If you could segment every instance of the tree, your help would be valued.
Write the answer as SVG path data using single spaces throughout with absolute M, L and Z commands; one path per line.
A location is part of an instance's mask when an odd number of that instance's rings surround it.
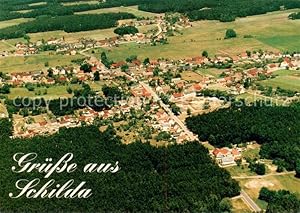
M 0 93 L 3 94 L 9 94 L 10 92 L 10 86 L 8 84 L 4 84 L 1 88 L 0 86 Z
M 179 115 L 181 112 L 180 106 L 179 108 L 176 104 L 172 104 L 171 107 L 172 112 L 176 115 Z
M 296 177 L 299 178 L 300 178 L 300 160 L 298 159 L 296 163 L 296 168 L 295 166 L 296 173 Z
M 155 67 L 153 71 L 153 76 L 159 76 L 160 70 L 158 67 Z
M 85 63 L 81 65 L 80 68 L 80 69 L 84 71 L 84 73 L 88 73 L 92 71 L 91 69 L 92 67 L 90 64 L 86 63 Z
M 51 69 L 52 68 L 48 69 L 47 73 L 48 72 L 47 76 L 51 78 L 53 77 L 53 70 Z
M 26 34 L 22 37 L 28 42 L 26 43 L 30 43 L 30 39 L 31 39 L 29 35 Z
M 221 211 L 224 212 L 231 212 L 232 206 L 231 200 L 228 198 L 223 198 L 220 203 L 219 206 Z
M 234 38 L 237 36 L 236 32 L 232 29 L 227 29 L 226 34 L 225 32 L 225 37 L 223 38 L 227 39 Z
M 128 71 L 129 67 L 127 64 L 125 64 L 121 66 L 121 71 L 124 72 Z
M 149 58 L 145 58 L 143 62 L 144 65 L 150 64 L 150 59 Z
M 137 28 L 133 26 L 126 26 L 124 27 L 120 27 L 115 29 L 114 32 L 115 33 L 122 36 L 126 34 L 135 34 L 139 32 Z
M 202 56 L 208 58 L 208 53 L 205 49 L 202 53 Z
M 191 109 L 189 107 L 187 110 L 187 115 L 189 115 L 190 117 L 191 113 Z
M 71 87 L 67 87 L 67 90 L 68 94 L 72 94 L 73 91 Z
M 99 71 L 96 71 L 94 74 L 94 81 L 99 81 L 100 79 L 100 75 Z
M 47 62 L 49 61 L 45 62 L 44 66 L 47 67 L 49 66 L 49 62 Z
M 131 62 L 137 59 L 137 56 L 136 55 L 133 55 L 129 56 L 127 59 L 126 57 L 126 62 L 132 63 Z

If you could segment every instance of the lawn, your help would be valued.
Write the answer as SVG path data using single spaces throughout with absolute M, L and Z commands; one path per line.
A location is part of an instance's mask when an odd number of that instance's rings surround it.
M 48 69 L 45 67 L 45 63 L 48 62 L 50 67 L 51 66 L 55 66 L 72 65 L 71 59 L 72 60 L 84 57 L 80 55 L 71 56 L 65 55 L 53 55 L 46 54 L 42 55 L 36 55 L 21 57 L 6 57 L 0 58 L 0 69 L 1 71 L 10 73 L 13 72 L 17 72 L 36 71 Z
M 269 101 L 273 104 L 276 105 L 280 105 L 284 104 L 284 102 L 283 100 L 279 100 L 274 98 L 265 96 L 258 94 L 254 93 L 256 94 L 248 93 L 247 92 L 242 94 L 241 94 L 236 97 L 238 101 L 239 100 L 243 99 L 245 100 L 247 104 L 256 102 L 257 101 L 261 100 L 265 101 Z
M 17 97 L 27 97 L 32 98 L 43 97 L 46 99 L 53 99 L 61 97 L 70 97 L 73 95 L 66 92 L 68 86 L 56 85 L 54 86 L 50 86 L 49 88 L 43 87 L 39 87 L 35 88 L 35 91 L 29 91 L 25 88 L 11 88 L 11 91 L 9 95 L 8 96 L 9 99 L 14 99 Z M 47 90 L 47 94 L 45 95 L 38 95 L 34 94 L 38 91 L 41 91 L 42 93 L 46 90 Z M 73 89 L 78 89 L 82 87 L 79 85 L 71 85 L 69 86 Z
M 137 55 L 141 58 L 150 57 L 151 59 L 160 58 L 169 58 L 176 59 L 192 57 L 199 55 L 206 49 L 211 57 L 217 54 L 223 54 L 236 55 L 247 50 L 255 50 L 262 49 L 272 51 L 279 51 L 283 49 L 296 49 L 300 50 L 300 45 L 299 41 L 295 42 L 296 38 L 300 38 L 300 21 L 292 21 L 287 18 L 289 14 L 296 10 L 289 10 L 287 11 L 282 11 L 237 19 L 235 22 L 225 23 L 217 21 L 201 21 L 193 22 L 193 27 L 182 30 L 182 35 L 173 36 L 168 38 L 169 44 L 156 46 L 133 44 L 126 44 L 113 48 L 110 57 L 116 60 L 124 59 L 129 55 Z M 238 33 L 238 38 L 223 40 L 225 31 L 230 28 L 234 29 Z M 270 43 L 265 39 L 271 39 L 274 37 L 282 37 L 283 41 L 280 48 L 276 42 Z M 251 35 L 253 38 L 244 38 L 245 35 Z
M 222 70 L 214 68 L 210 68 L 204 69 L 202 68 L 197 70 L 198 73 L 210 76 L 217 78 L 221 75 L 224 70 Z
M 153 13 L 139 10 L 137 6 L 131 6 L 125 7 L 121 6 L 121 7 L 108 8 L 93 10 L 86 11 L 74 13 L 77 14 L 96 14 L 107 13 L 114 12 L 112 13 L 121 12 L 126 12 L 131 13 L 138 17 L 154 17 L 158 15 L 158 14 Z
M 32 18 L 21 18 L 17 19 L 13 19 L 5 21 L 1 21 L 0 24 L 0 29 L 11 26 L 20 24 L 21 23 L 27 22 L 33 20 Z
M 274 74 L 279 75 L 275 78 L 262 81 L 261 80 L 261 84 L 266 86 L 270 86 L 274 88 L 280 87 L 286 89 L 295 91 L 300 92 L 300 71 L 286 70 L 281 70 L 279 71 L 274 72 Z
M 243 152 L 242 153 L 243 158 L 258 159 L 260 158 L 259 151 L 260 153 L 260 148 L 257 144 L 257 147 L 253 148 L 254 149 L 246 148 L 248 149 Z
M 231 176 L 250 176 L 257 175 L 253 172 L 251 172 L 247 165 L 243 165 L 239 166 L 235 166 L 225 167 L 225 168 L 229 173 L 230 171 Z

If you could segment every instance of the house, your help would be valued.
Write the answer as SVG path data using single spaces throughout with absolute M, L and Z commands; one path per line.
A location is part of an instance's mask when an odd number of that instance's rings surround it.
M 230 149 L 226 147 L 222 148 L 217 148 L 213 150 L 212 154 L 215 158 L 217 162 L 218 163 L 222 166 L 234 165 L 236 164 L 235 161 L 236 160 L 241 158 L 241 154 L 239 150 L 235 148 L 234 149 Z

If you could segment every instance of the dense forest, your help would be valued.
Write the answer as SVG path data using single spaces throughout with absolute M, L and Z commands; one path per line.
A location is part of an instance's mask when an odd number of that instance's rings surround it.
M 195 133 L 199 135 L 199 139 L 203 141 L 208 141 L 212 144 L 219 147 L 226 146 L 230 146 L 230 144 L 238 144 L 252 141 L 256 141 L 262 145 L 260 153 L 262 157 L 276 160 L 277 163 L 289 170 L 295 169 L 296 161 L 300 159 L 300 104 L 295 104 L 289 107 L 277 106 L 267 106 L 261 103 L 257 103 L 252 106 L 243 106 L 241 107 L 233 106 L 227 109 L 222 109 L 208 114 L 190 117 L 186 121 L 188 128 Z
M 193 142 L 183 145 L 172 145 L 168 147 L 156 148 L 148 144 L 138 142 L 128 145 L 123 145 L 115 134 L 113 127 L 109 127 L 102 133 L 94 126 L 80 128 L 62 129 L 55 135 L 47 137 L 37 137 L 30 139 L 10 139 L 6 137 L 1 137 L 0 146 L 0 175 L 1 179 L 0 212 L 10 211 L 15 212 L 58 212 L 63 211 L 74 212 L 143 212 L 147 211 L 156 212 L 168 211 L 179 212 L 221 212 L 222 209 L 220 203 L 225 197 L 231 197 L 239 194 L 240 189 L 236 181 L 230 178 L 230 174 L 213 163 L 205 148 L 197 142 Z M 64 184 L 67 180 L 74 179 L 77 186 L 82 180 L 87 182 L 84 188 L 91 188 L 93 195 L 87 199 L 27 199 L 23 198 L 12 199 L 7 195 L 11 192 L 15 194 L 19 191 L 15 188 L 14 183 L 21 178 L 29 179 L 40 178 L 42 184 L 53 178 L 60 184 Z M 52 157 L 54 162 L 70 151 L 74 156 L 74 160 L 78 165 L 78 170 L 72 173 L 53 173 L 49 179 L 44 179 L 42 175 L 36 172 L 21 174 L 12 173 L 11 167 L 16 164 L 11 157 L 18 152 L 28 153 L 35 152 L 39 155 L 34 162 L 44 162 L 45 158 Z M 84 174 L 81 169 L 88 163 L 113 163 L 118 161 L 121 170 L 115 174 L 107 173 L 96 173 Z M 9 131 L 9 121 L 0 119 L 0 134 L 7 135 Z M 38 190 L 42 185 L 37 185 Z
M 290 193 L 289 191 L 283 190 L 276 191 L 270 190 L 264 187 L 260 190 L 259 197 L 259 199 L 266 201 L 268 204 L 266 212 L 268 213 L 281 212 L 300 212 L 300 200 L 298 199 L 296 194 Z
M 97 29 L 101 29 L 113 27 L 117 25 L 117 21 L 123 19 L 130 19 L 135 17 L 134 15 L 127 13 L 107 13 L 103 14 L 97 14 L 75 15 L 64 16 L 48 17 L 40 17 L 35 20 L 23 23 L 13 26 L 1 29 L 0 34 L 0 39 L 6 39 L 22 37 L 27 33 L 32 33 L 50 31 L 59 30 L 63 30 L 66 32 L 75 32 L 93 30 Z
M 65 6 L 61 4 L 64 2 L 75 2 L 79 0 L 45 0 L 46 4 L 30 5 L 30 3 L 34 3 L 41 2 L 41 0 L 23 1 L 17 0 L 7 1 L 9 0 L 4 0 L 0 12 L 0 21 L 5 20 L 24 17 L 25 18 L 33 18 L 45 15 L 54 16 L 60 16 L 71 15 L 77 12 L 113 7 L 138 5 L 139 9 L 142 10 L 156 13 L 171 12 L 178 12 L 187 14 L 191 20 L 207 20 L 233 21 L 238 17 L 243 17 L 252 15 L 263 14 L 267 12 L 276 11 L 283 9 L 287 9 L 300 8 L 300 4 L 299 0 L 270 0 L 223 0 L 225 1 L 213 0 L 206 1 L 204 0 L 191 0 L 187 1 L 177 0 L 112 0 L 97 4 L 80 4 Z M 20 10 L 30 10 L 29 12 L 25 13 L 16 12 Z
M 191 20 L 211 20 L 230 21 L 234 21 L 238 17 L 242 17 L 267 13 L 265 12 L 277 11 L 284 8 L 285 9 L 300 8 L 300 0 L 292 0 L 288 1 L 284 0 L 270 0 L 272 1 L 264 0 L 226 0 L 222 1 L 216 0 L 211 0 L 207 1 L 203 0 L 191 0 L 187 1 L 175 0 L 156 0 L 143 3 L 139 4 L 139 9 L 151 12 L 161 13 L 164 12 L 177 12 L 186 13 Z

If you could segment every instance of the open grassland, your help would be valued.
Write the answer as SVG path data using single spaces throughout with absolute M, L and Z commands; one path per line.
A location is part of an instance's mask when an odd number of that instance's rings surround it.
M 67 89 L 69 87 L 73 89 L 78 89 L 82 87 L 79 85 L 74 85 L 64 86 L 58 85 L 60 86 L 54 85 L 56 86 L 50 86 L 49 88 L 43 87 L 37 87 L 36 86 L 35 91 L 28 91 L 27 88 L 11 88 L 11 91 L 9 95 L 8 96 L 9 99 L 14 99 L 18 97 L 23 97 L 38 98 L 42 97 L 46 99 L 54 99 L 62 97 L 72 97 L 72 94 L 68 94 Z M 38 92 L 40 91 L 42 95 L 37 95 L 37 91 Z M 45 91 L 47 91 L 47 94 L 44 94 Z
M 266 14 L 237 19 L 235 22 L 225 23 L 214 21 L 202 21 L 194 22 L 192 28 L 182 30 L 182 35 L 173 36 L 168 38 L 169 44 L 153 46 L 149 45 L 129 44 L 120 45 L 119 47 L 111 49 L 109 56 L 115 60 L 120 60 L 125 58 L 129 55 L 137 55 L 141 58 L 169 58 L 176 59 L 192 57 L 200 55 L 203 50 L 207 50 L 211 56 L 218 54 L 236 55 L 247 50 L 256 50 L 260 49 L 272 51 L 278 51 L 289 50 L 291 46 L 293 50 L 297 49 L 300 50 L 300 21 L 296 20 L 289 20 L 287 15 L 296 10 L 290 10 L 286 11 L 280 11 Z M 238 33 L 238 38 L 223 40 L 225 31 L 230 28 L 234 29 Z M 280 38 L 278 42 L 268 42 L 275 37 Z M 245 35 L 251 35 L 253 38 L 244 38 Z
M 275 176 L 271 176 L 253 179 L 249 179 L 239 180 L 240 184 L 240 185 L 247 193 L 260 207 L 265 208 L 266 208 L 267 203 L 258 199 L 260 189 L 263 187 L 266 187 L 271 190 L 276 190 L 285 189 L 297 194 L 297 195 L 300 199 L 300 184 L 299 179 L 295 178 L 293 174 L 289 174 L 287 175 Z
M 82 12 L 78 12 L 74 14 L 96 14 L 107 13 L 114 12 L 112 13 L 121 12 L 126 12 L 131 13 L 138 17 L 153 17 L 159 15 L 154 13 L 138 10 L 138 6 L 129 6 L 127 7 L 122 7 L 106 8 L 102 9 L 92 10 Z
M 52 66 L 55 67 L 55 66 L 72 65 L 71 59 L 72 60 L 82 58 L 84 57 L 80 55 L 71 56 L 65 55 L 48 55 L 44 54 L 46 55 L 38 55 L 14 57 L 4 57 L 0 58 L 0 69 L 1 71 L 9 73 L 16 72 L 37 71 L 47 69 L 47 67 L 45 67 L 45 63 L 48 62 L 50 67 Z
M 32 11 L 34 10 L 20 10 L 15 12 L 22 13 L 27 13 Z
M 270 86 L 274 88 L 281 87 L 281 88 L 290 90 L 300 92 L 300 71 L 293 71 L 287 70 L 284 70 L 276 72 L 273 73 L 279 75 L 275 78 L 262 81 L 261 84 L 266 86 Z
M 44 5 L 48 3 L 46 2 L 41 2 L 43 1 L 29 4 L 29 6 L 33 6 Z
M 62 5 L 67 6 L 73 5 L 88 4 L 99 4 L 99 1 L 77 1 L 75 2 L 68 2 L 62 3 Z
M 27 22 L 33 20 L 32 18 L 21 18 L 17 19 L 14 19 L 5 21 L 1 21 L 0 24 L 0 29 L 11 26 L 20 24 L 21 23 Z

